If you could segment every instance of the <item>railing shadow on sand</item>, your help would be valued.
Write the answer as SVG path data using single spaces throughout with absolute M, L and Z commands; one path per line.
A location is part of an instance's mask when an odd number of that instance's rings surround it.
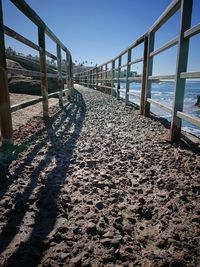
M 45 138 L 33 148 L 33 149 L 27 156 L 24 162 L 20 164 L 17 169 L 17 177 L 11 178 L 11 182 L 15 182 L 22 174 L 24 169 L 29 163 L 33 162 L 38 153 L 48 139 L 48 146 L 46 153 L 41 160 L 30 174 L 28 178 L 28 182 L 25 187 L 23 192 L 15 195 L 13 202 L 13 208 L 8 211 L 7 216 L 7 221 L 2 230 L 0 236 L 0 254 L 4 251 L 18 233 L 18 230 L 23 220 L 29 206 L 31 197 L 34 193 L 34 191 L 38 185 L 38 179 L 43 171 L 49 166 L 52 166 L 51 171 L 47 173 L 43 182 L 42 185 L 34 196 L 37 203 L 37 209 L 35 212 L 35 217 L 34 224 L 28 238 L 25 242 L 21 242 L 14 254 L 6 260 L 6 266 L 38 266 L 43 256 L 44 251 L 48 248 L 44 241 L 48 235 L 54 228 L 59 210 L 59 194 L 62 187 L 67 178 L 68 171 L 75 146 L 80 134 L 85 116 L 86 108 L 84 100 L 81 94 L 76 91 L 75 90 L 73 98 L 73 104 L 66 107 L 64 106 L 58 116 L 52 118 L 45 121 L 45 127 L 38 135 L 46 134 L 48 138 Z M 8 193 L 4 190 L 4 194 Z

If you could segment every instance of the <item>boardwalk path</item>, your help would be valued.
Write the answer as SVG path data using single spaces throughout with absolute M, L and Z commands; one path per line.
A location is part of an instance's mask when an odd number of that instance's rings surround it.
M 158 121 L 138 116 L 138 112 L 131 108 L 125 108 L 123 104 L 107 95 L 79 87 L 75 95 L 75 102 L 67 105 L 44 124 L 40 121 L 33 121 L 32 126 L 23 127 L 15 135 L 16 139 L 24 135 L 23 142 L 18 146 L 17 151 L 22 151 L 13 160 L 1 165 L 0 214 L 0 266 L 82 266 L 166 266 L 197 266 L 200 259 L 198 255 L 198 243 L 200 215 L 198 182 L 200 167 L 200 157 L 197 151 L 191 151 L 182 145 L 172 145 L 164 141 L 162 137 L 166 130 Z

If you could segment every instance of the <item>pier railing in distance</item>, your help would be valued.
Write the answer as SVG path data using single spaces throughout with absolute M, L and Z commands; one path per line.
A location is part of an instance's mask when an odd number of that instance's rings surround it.
M 73 87 L 72 58 L 71 53 L 47 26 L 44 22 L 28 4 L 23 0 L 10 0 L 26 17 L 34 23 L 38 30 L 38 44 L 34 43 L 30 40 L 16 32 L 12 29 L 4 25 L 3 20 L 2 1 L 0 0 L 0 123 L 2 143 L 13 143 L 12 113 L 23 108 L 30 106 L 39 102 L 42 102 L 43 108 L 43 116 L 48 118 L 49 114 L 48 99 L 55 96 L 59 96 L 59 104 L 62 105 L 63 99 L 63 93 L 66 92 Z M 13 68 L 7 68 L 6 62 L 5 43 L 5 34 L 30 47 L 39 52 L 40 58 L 40 72 Z M 8 84 L 8 73 L 13 74 L 22 74 L 26 76 L 33 76 L 40 77 L 41 85 L 41 97 L 37 98 L 11 106 L 10 102 Z M 45 35 L 46 35 L 57 45 L 57 55 L 52 54 L 46 50 Z M 47 73 L 47 69 L 46 56 L 57 61 L 57 73 L 53 74 L 51 73 Z M 48 93 L 47 77 L 58 79 L 58 91 L 53 93 Z M 63 71 L 61 63 L 61 51 L 64 51 L 66 58 L 66 69 Z M 63 80 L 66 80 L 66 89 L 63 88 Z
M 200 119 L 183 112 L 185 85 L 186 79 L 195 79 L 200 78 L 200 70 L 193 72 L 187 72 L 188 55 L 190 38 L 195 35 L 200 33 L 200 23 L 192 27 L 191 28 L 191 23 L 193 0 L 174 0 L 161 15 L 149 30 L 118 55 L 105 63 L 86 71 L 75 74 L 74 79 L 76 83 L 96 89 L 100 89 L 104 88 L 110 92 L 115 97 L 119 98 L 120 92 L 125 92 L 125 103 L 129 104 L 129 97 L 133 96 L 140 99 L 140 113 L 146 116 L 150 116 L 151 104 L 157 106 L 172 115 L 171 129 L 169 137 L 171 141 L 178 141 L 181 136 L 181 131 L 182 119 L 200 128 Z M 153 57 L 167 50 L 177 44 L 177 50 L 176 73 L 171 75 L 166 75 L 152 76 L 153 70 Z M 155 50 L 154 47 L 155 33 L 180 9 L 180 30 L 177 37 L 169 41 L 162 46 Z M 173 107 L 172 108 L 160 102 L 151 98 L 152 80 L 174 80 L 175 84 L 174 91 Z M 130 66 L 143 61 L 143 66 L 142 75 L 139 77 L 134 77 L 130 71 Z M 132 59 L 132 49 L 142 43 L 144 44 L 143 57 L 133 60 Z M 141 94 L 139 95 L 129 91 L 130 83 L 138 81 L 141 82 Z M 126 55 L 127 59 L 126 64 L 122 65 L 121 60 L 123 55 Z M 126 69 L 126 73 L 125 77 L 121 77 L 121 69 L 125 67 Z M 125 90 L 120 88 L 120 81 L 125 81 Z M 110 64 L 112 68 L 108 69 L 107 65 Z

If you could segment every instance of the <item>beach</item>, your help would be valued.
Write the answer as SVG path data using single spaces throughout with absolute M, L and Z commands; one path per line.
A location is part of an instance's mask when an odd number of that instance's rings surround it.
M 197 96 L 200 95 L 200 81 L 193 81 L 189 80 L 191 81 L 186 81 L 185 92 L 183 111 L 195 117 L 200 118 L 200 107 L 195 105 L 197 101 Z M 156 83 L 152 83 L 152 87 L 151 94 L 152 99 L 158 101 L 162 103 L 168 107 L 173 107 L 174 87 L 174 81 L 161 81 Z M 200 128 L 196 126 L 189 123 L 189 122 L 182 120 L 182 128 L 183 130 L 193 134 L 200 138 Z M 151 105 L 151 111 L 160 117 L 165 118 L 170 122 L 172 117 L 170 113 L 168 113 L 154 105 Z M 130 83 L 130 92 L 134 92 L 140 96 L 141 90 L 141 83 Z M 139 99 L 131 96 L 130 101 L 140 105 Z M 121 83 L 120 86 L 125 89 L 125 83 Z M 125 94 L 121 93 L 121 97 L 125 98 Z
M 54 107 L 50 108 L 51 119 L 44 121 L 36 117 L 24 127 L 14 130 L 15 148 L 6 157 L 1 158 L 0 191 L 0 266 L 138 266 L 188 266 L 193 267 L 198 266 L 200 260 L 199 249 L 200 223 L 199 186 L 200 156 L 198 148 L 182 143 L 172 144 L 166 141 L 167 130 L 159 120 L 140 116 L 138 110 L 131 107 L 125 107 L 124 102 L 118 101 L 109 95 L 76 85 L 74 100 L 64 105 L 61 109 Z

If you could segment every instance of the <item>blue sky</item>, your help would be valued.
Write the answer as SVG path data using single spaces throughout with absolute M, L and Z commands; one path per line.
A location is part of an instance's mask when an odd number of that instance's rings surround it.
M 113 57 L 132 42 L 148 30 L 149 28 L 170 3 L 172 0 L 69 0 L 59 0 L 55 1 L 43 0 L 27 0 L 27 3 L 35 10 L 48 26 L 69 49 L 71 52 L 74 60 L 81 62 L 86 60 L 95 64 L 100 64 L 108 60 Z M 37 27 L 31 22 L 8 0 L 2 0 L 4 12 L 4 24 L 37 43 Z M 175 70 L 176 52 L 176 47 L 154 58 L 155 62 L 154 74 L 173 74 Z M 177 35 L 179 28 L 179 22 L 180 14 L 176 13 L 157 33 L 155 47 L 157 48 Z M 192 37 L 189 61 L 188 70 L 200 70 L 200 55 L 199 51 L 200 43 L 200 36 Z M 7 36 L 6 41 L 6 45 L 11 46 L 16 50 L 25 54 L 36 54 L 34 51 Z M 194 0 L 192 25 L 196 24 L 200 22 L 200 0 Z M 47 50 L 55 54 L 56 48 L 53 42 L 47 38 Z M 134 58 L 138 58 L 142 51 L 142 47 L 133 52 Z M 140 65 L 134 66 L 133 70 L 140 70 Z

